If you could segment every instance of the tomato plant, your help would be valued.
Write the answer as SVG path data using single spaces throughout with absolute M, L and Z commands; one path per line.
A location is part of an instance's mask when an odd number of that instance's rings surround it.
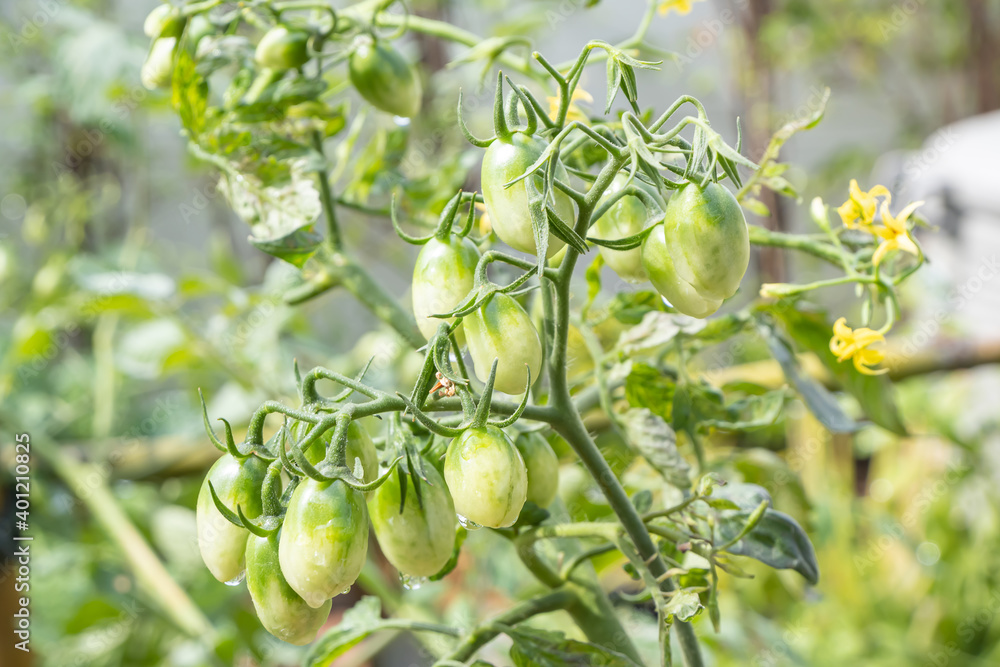
M 518 55 L 523 41 L 502 36 L 480 41 L 440 20 L 395 13 L 387 3 L 360 3 L 336 10 L 310 3 L 252 3 L 233 10 L 198 1 L 176 11 L 177 36 L 156 28 L 145 80 L 171 90 L 193 154 L 220 169 L 220 190 L 252 228 L 251 244 L 288 265 L 296 280 L 281 296 L 296 305 L 342 287 L 392 331 L 394 344 L 409 349 L 406 379 L 384 374 L 386 352 L 347 372 L 319 366 L 293 374 L 299 404 L 267 399 L 249 417 L 245 439 L 237 445 L 227 422 L 225 444 L 208 431 L 224 457 L 209 473 L 198 506 L 200 522 L 221 525 L 223 537 L 202 550 L 213 574 L 228 581 L 239 575 L 245 549 L 251 595 L 264 628 L 289 643 L 309 643 L 334 598 L 365 577 L 370 521 L 385 559 L 403 576 L 439 580 L 454 575 L 468 530 L 506 541 L 537 581 L 531 597 L 494 622 L 468 629 L 371 613 L 359 631 L 355 617 L 321 637 L 308 655 L 309 664 L 327 664 L 365 635 L 386 627 L 442 634 L 448 645 L 431 650 L 442 664 L 464 664 L 501 631 L 512 638 L 518 665 L 549 654 L 552 664 L 638 664 L 644 657 L 590 569 L 592 562 L 627 571 L 655 616 L 658 661 L 670 665 L 673 634 L 687 665 L 704 665 L 693 621 L 720 629 L 720 576 L 743 574 L 738 557 L 798 573 L 810 585 L 818 582 L 819 565 L 805 529 L 754 482 L 722 479 L 732 468 L 718 438 L 779 431 L 791 388 L 716 380 L 701 355 L 736 339 L 755 339 L 754 354 L 769 352 L 803 402 L 828 429 L 847 433 L 860 427 L 826 389 L 799 369 L 795 345 L 809 346 L 851 392 L 879 394 L 883 342 L 900 314 L 897 289 L 924 261 L 912 232 L 917 204 L 892 213 L 888 190 L 851 185 L 838 227 L 819 197 L 809 209 L 817 234 L 790 234 L 748 224 L 743 210 L 762 211 L 762 193 L 796 194 L 777 159 L 784 141 L 819 122 L 827 98 L 777 132 L 756 164 L 716 130 L 703 103 L 687 94 L 660 110 L 641 107 L 638 71 L 659 69 L 644 41 L 657 5 L 651 2 L 635 38 L 618 45 L 593 39 L 568 63 L 552 63 L 539 51 Z M 416 164 L 448 136 L 412 144 L 435 114 L 422 106 L 424 73 L 392 44 L 415 32 L 471 47 L 464 58 L 498 66 L 490 137 L 471 132 L 460 93 L 455 127 L 472 148 L 422 174 Z M 366 215 L 372 233 L 420 247 L 411 277 L 412 313 L 378 283 L 376 268 L 356 252 L 349 214 Z M 752 244 L 808 253 L 844 275 L 827 280 L 746 287 Z M 809 292 L 839 285 L 855 285 L 863 316 L 859 325 L 816 323 L 800 302 Z M 564 609 L 587 642 L 529 630 L 523 620 Z M 608 75 L 604 113 L 584 112 L 583 74 L 597 61 Z M 608 291 L 601 272 L 605 264 L 636 289 Z M 888 428 L 901 428 L 893 405 L 869 415 Z M 568 489 L 586 487 L 570 499 L 560 497 L 560 457 Z M 366 103 L 353 113 L 343 96 L 350 88 Z M 204 17 L 198 30 L 199 49 L 184 46 Z M 340 388 L 328 396 L 319 383 Z

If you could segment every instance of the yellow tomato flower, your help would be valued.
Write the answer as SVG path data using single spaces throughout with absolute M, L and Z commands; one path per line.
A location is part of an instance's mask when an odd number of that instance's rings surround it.
M 834 323 L 833 328 L 834 335 L 831 339 L 829 347 L 832 353 L 837 356 L 838 363 L 851 358 L 855 367 L 860 373 L 868 375 L 876 375 L 888 372 L 886 368 L 876 369 L 870 368 L 884 360 L 884 353 L 877 350 L 868 349 L 868 346 L 876 342 L 885 342 L 883 333 L 866 328 L 853 329 L 846 325 L 846 318 L 841 317 Z
M 588 103 L 593 102 L 593 97 L 581 87 L 577 86 L 572 93 L 567 112 L 566 122 L 579 121 L 589 125 L 589 119 L 586 114 L 575 102 L 579 100 Z M 557 116 L 559 110 L 561 95 L 560 96 L 547 98 L 549 105 L 549 117 L 554 120 Z
M 699 0 L 664 0 L 658 4 L 658 13 L 664 16 L 672 10 L 677 12 L 680 15 L 685 15 L 691 12 L 693 3 Z
M 475 209 L 481 212 L 479 219 L 479 231 L 482 236 L 486 236 L 490 234 L 492 230 L 492 224 L 487 211 L 485 204 L 481 202 L 476 202 L 474 205 Z
M 849 229 L 863 228 L 869 231 L 873 223 L 876 210 L 876 197 L 884 197 L 884 204 L 891 202 L 891 194 L 885 186 L 877 185 L 867 192 L 861 190 L 856 180 L 852 179 L 850 183 L 849 199 L 837 209 L 845 226 Z
M 872 258 L 873 264 L 877 266 L 889 251 L 896 249 L 920 256 L 919 250 L 910 236 L 906 223 L 908 218 L 917 207 L 921 206 L 924 202 L 920 201 L 912 203 L 906 207 L 894 218 L 890 213 L 887 202 L 883 202 L 881 208 L 881 217 L 884 225 L 873 229 L 875 234 L 883 239 Z

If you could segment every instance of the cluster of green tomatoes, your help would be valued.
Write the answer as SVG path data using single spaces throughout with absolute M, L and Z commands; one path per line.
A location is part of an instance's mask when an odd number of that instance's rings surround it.
M 287 480 L 280 460 L 269 461 L 256 454 L 241 455 L 233 448 L 213 465 L 202 484 L 196 511 L 199 548 L 206 566 L 219 581 L 236 585 L 244 576 L 261 624 L 275 637 L 295 645 L 310 643 L 329 616 L 332 598 L 347 591 L 356 580 L 366 559 L 371 524 L 383 554 L 403 576 L 420 579 L 443 573 L 455 556 L 459 516 L 466 525 L 505 527 L 514 524 L 527 500 L 543 508 L 554 500 L 558 483 L 558 459 L 548 442 L 537 433 L 522 433 L 514 440 L 494 424 L 468 429 L 448 444 L 445 458 L 420 455 L 379 478 L 379 454 L 366 428 L 354 420 L 346 428 L 346 463 L 361 484 L 350 484 L 342 478 L 322 481 L 303 476 Z M 302 451 L 309 464 L 320 466 L 333 442 L 332 428 Z M 286 433 L 301 442 L 314 424 L 297 421 Z

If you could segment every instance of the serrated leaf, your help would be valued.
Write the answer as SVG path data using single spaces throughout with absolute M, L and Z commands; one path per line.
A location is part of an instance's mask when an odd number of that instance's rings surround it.
M 726 407 L 727 418 L 721 419 L 710 419 L 701 421 L 700 427 L 705 428 L 713 427 L 721 430 L 740 431 L 750 431 L 772 425 L 781 413 L 785 397 L 785 389 L 778 389 L 759 396 L 750 396 L 735 402 Z
M 664 608 L 668 615 L 668 618 L 675 619 L 682 621 L 688 621 L 695 616 L 703 607 L 698 593 L 690 589 L 680 589 L 671 595 Z
M 805 532 L 793 518 L 781 512 L 768 508 L 759 522 L 749 533 L 726 550 L 731 553 L 750 557 L 777 569 L 791 569 L 799 573 L 811 584 L 818 584 L 819 570 L 814 548 Z M 737 511 L 719 510 L 714 539 L 717 544 L 723 544 L 739 535 L 752 514 L 752 510 L 742 509 Z
M 381 602 L 376 596 L 365 596 L 344 613 L 340 623 L 320 637 L 306 656 L 304 664 L 310 667 L 331 667 L 336 659 L 378 629 L 381 622 Z
M 670 483 L 679 488 L 686 488 L 690 485 L 688 475 L 690 468 L 688 464 L 680 454 L 676 444 L 676 434 L 663 418 L 655 414 L 649 408 L 631 408 L 621 416 L 621 420 L 627 437 L 632 446 Z
M 676 378 L 667 375 L 657 368 L 644 363 L 634 362 L 631 367 L 624 384 L 625 397 L 631 408 L 647 408 L 665 420 L 671 419 L 673 397 L 676 386 Z
M 516 667 L 638 667 L 636 663 L 625 655 L 598 645 L 566 638 L 562 633 L 550 632 L 521 626 L 504 630 L 513 641 L 510 653 L 511 659 Z

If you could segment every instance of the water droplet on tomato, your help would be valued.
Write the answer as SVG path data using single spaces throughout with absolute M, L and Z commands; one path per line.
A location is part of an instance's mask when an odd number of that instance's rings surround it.
M 246 576 L 246 570 L 242 570 L 235 578 L 225 582 L 225 585 L 232 586 L 239 586 L 244 580 Z
M 467 530 L 477 530 L 483 527 L 481 525 L 474 522 L 460 514 L 457 514 L 457 517 L 461 525 Z

